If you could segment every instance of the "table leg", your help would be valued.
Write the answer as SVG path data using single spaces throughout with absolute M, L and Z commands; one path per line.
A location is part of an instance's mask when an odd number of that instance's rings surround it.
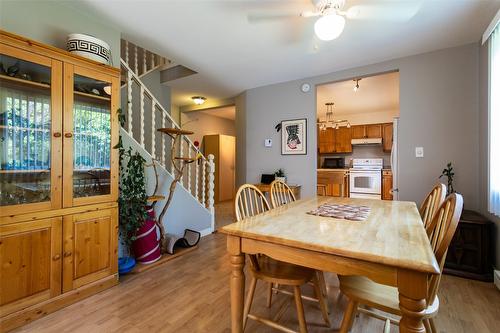
M 232 237 L 228 237 L 228 250 L 230 253 L 231 273 L 230 280 L 231 304 L 231 323 L 232 333 L 243 333 L 243 319 L 244 301 L 245 279 L 244 271 L 243 271 L 245 264 L 245 258 L 244 254 L 240 252 L 240 238 Z
M 427 284 L 427 275 L 422 273 L 404 270 L 400 270 L 398 274 L 399 305 L 402 313 L 402 317 L 400 321 L 400 333 L 426 333 L 422 319 L 426 308 Z

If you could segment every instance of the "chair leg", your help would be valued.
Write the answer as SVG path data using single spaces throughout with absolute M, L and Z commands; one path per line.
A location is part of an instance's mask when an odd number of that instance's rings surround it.
M 328 294 L 326 286 L 326 282 L 324 274 L 324 272 L 320 271 L 316 271 L 319 283 L 324 299 L 328 313 L 330 314 L 328 298 Z
M 429 318 L 428 320 L 430 325 L 431 331 L 432 333 L 436 333 L 438 332 L 435 325 L 434 320 L 433 318 Z
M 272 299 L 273 287 L 273 283 L 269 283 L 268 285 L 267 302 L 267 307 L 269 308 L 271 307 Z
M 340 330 L 340 333 L 347 333 L 351 328 L 353 324 L 354 318 L 356 314 L 357 310 L 358 302 L 351 300 L 349 300 L 343 319 Z
M 432 333 L 432 329 L 429 322 L 429 319 L 424 319 L 423 322 L 426 332 L 427 333 Z
M 248 292 L 247 297 L 244 308 L 243 321 L 243 330 L 245 329 L 248 317 L 252 303 L 257 282 L 257 279 L 254 277 L 251 278 L 250 286 Z
M 307 329 L 305 317 L 304 312 L 303 303 L 302 305 L 301 291 L 299 286 L 294 286 L 294 296 L 296 305 L 298 320 L 299 321 L 300 333 L 307 333 Z
M 313 276 L 313 281 L 314 291 L 316 296 L 318 300 L 321 312 L 322 312 L 323 318 L 328 327 L 332 326 L 331 325 L 329 318 L 328 310 L 327 305 L 325 302 L 325 298 L 322 294 L 319 280 L 317 275 Z M 322 272 L 318 272 L 321 274 L 317 274 L 322 276 Z

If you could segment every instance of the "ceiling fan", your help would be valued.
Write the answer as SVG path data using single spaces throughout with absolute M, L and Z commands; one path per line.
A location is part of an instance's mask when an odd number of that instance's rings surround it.
M 316 35 L 320 40 L 329 41 L 336 39 L 341 35 L 345 27 L 346 19 L 353 20 L 407 21 L 417 13 L 420 8 L 421 2 L 416 0 L 403 2 L 374 0 L 366 1 L 356 1 L 356 4 L 344 10 L 347 0 L 310 0 L 315 8 L 310 11 L 304 11 L 296 15 L 281 14 L 279 15 L 248 15 L 249 21 L 272 20 L 297 17 L 310 18 L 318 17 L 314 25 L 314 30 Z

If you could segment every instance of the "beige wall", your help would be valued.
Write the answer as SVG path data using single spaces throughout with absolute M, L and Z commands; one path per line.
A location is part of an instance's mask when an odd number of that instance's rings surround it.
M 344 114 L 334 114 L 336 120 L 340 119 L 344 120 L 344 119 L 349 121 L 351 125 L 369 124 L 384 123 L 392 123 L 394 118 L 399 116 L 399 109 L 391 110 L 373 112 L 356 113 Z
M 1 29 L 33 39 L 40 42 L 64 49 L 66 49 L 66 38 L 69 33 L 82 33 L 94 36 L 108 43 L 111 49 L 113 62 L 114 67 L 119 67 L 120 63 L 120 31 L 106 22 L 81 10 L 75 2 L 65 1 L 50 1 L 44 0 L 30 1 L 26 0 L 20 1 L 12 1 L 0 0 L 0 25 Z
M 194 143 L 195 139 L 201 143 L 204 135 L 219 134 L 234 136 L 236 136 L 235 121 L 202 113 L 202 112 L 191 111 L 189 112 L 181 112 L 181 125 L 183 129 L 189 130 L 194 132 L 194 134 L 189 136 Z
M 262 173 L 284 168 L 290 182 L 302 184 L 304 197 L 315 194 L 316 173 L 316 130 L 315 126 L 316 110 L 315 92 L 302 93 L 300 87 L 302 83 L 307 82 L 315 85 L 396 70 L 400 70 L 400 134 L 399 138 L 400 196 L 402 200 L 421 201 L 435 182 L 446 163 L 452 160 L 456 170 L 456 189 L 464 194 L 466 208 L 478 209 L 478 174 L 479 160 L 478 145 L 478 44 L 471 44 L 404 58 L 300 80 L 287 82 L 248 90 L 240 101 L 241 105 L 237 113 L 238 140 L 243 135 L 246 145 L 238 145 L 238 158 L 246 158 L 245 178 L 238 181 L 256 182 Z M 308 118 L 308 154 L 300 156 L 281 156 L 280 151 L 280 134 L 274 130 L 275 125 L 285 119 Z M 425 158 L 415 159 L 414 151 L 416 146 L 424 146 Z M 272 148 L 264 148 L 265 138 L 272 138 L 274 144 Z

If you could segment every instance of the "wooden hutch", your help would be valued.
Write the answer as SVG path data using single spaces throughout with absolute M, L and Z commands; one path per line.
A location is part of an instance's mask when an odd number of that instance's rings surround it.
M 7 331 L 45 315 L 71 303 L 117 284 L 118 186 L 118 153 L 113 148 L 118 141 L 119 127 L 116 111 L 119 107 L 120 73 L 118 69 L 76 56 L 65 51 L 14 35 L 0 30 L 0 134 L 0 330 Z

